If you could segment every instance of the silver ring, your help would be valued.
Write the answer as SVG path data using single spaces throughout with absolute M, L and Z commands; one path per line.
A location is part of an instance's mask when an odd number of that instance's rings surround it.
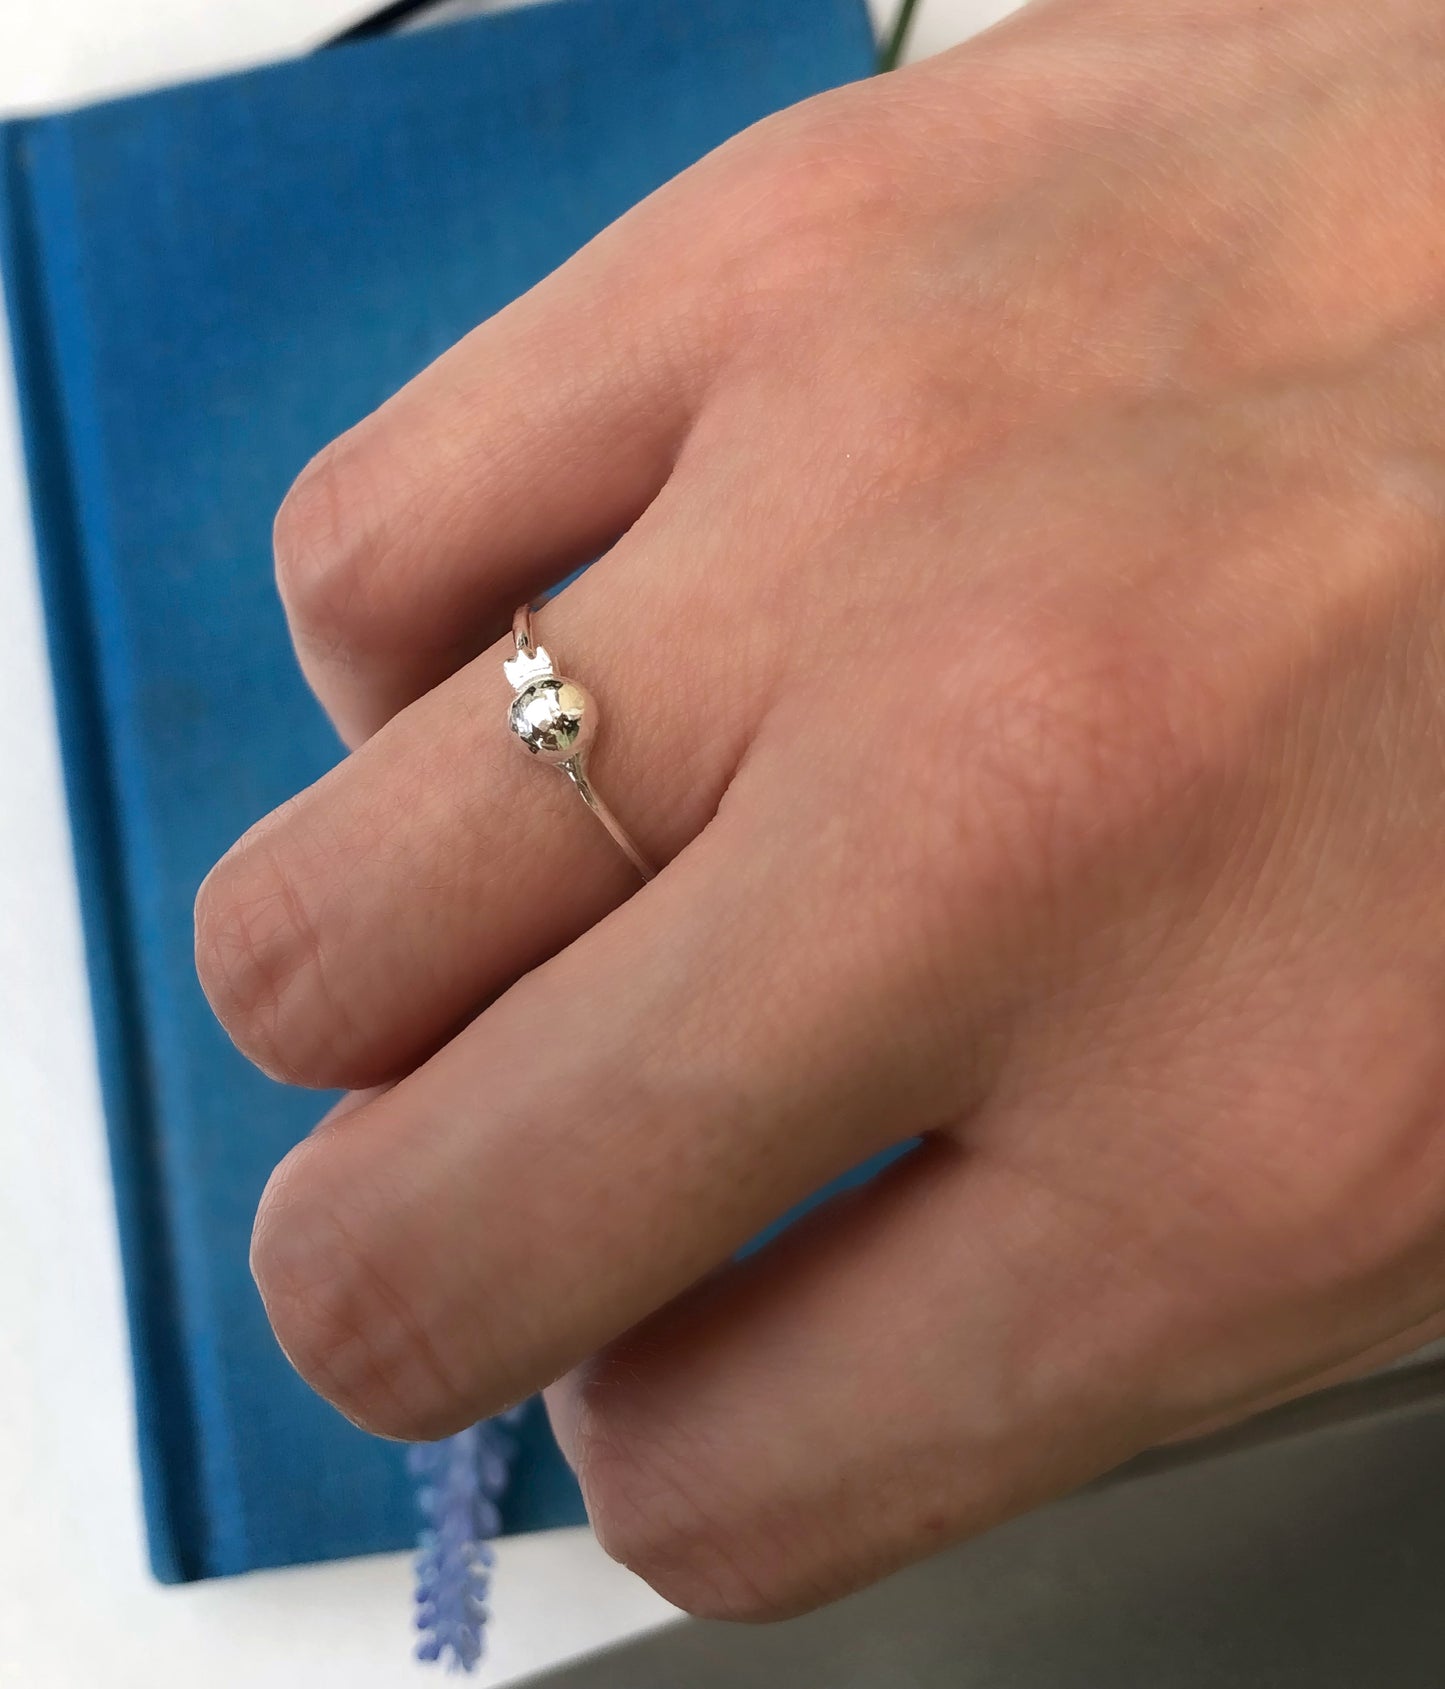
M 557 673 L 547 650 L 534 642 L 530 604 L 518 608 L 512 625 L 516 656 L 503 664 L 504 673 L 515 694 L 508 712 L 508 727 L 528 752 L 567 776 L 583 800 L 645 882 L 655 878 L 655 872 L 615 816 L 592 787 L 587 771 L 587 758 L 599 725 L 597 704 L 582 685 Z

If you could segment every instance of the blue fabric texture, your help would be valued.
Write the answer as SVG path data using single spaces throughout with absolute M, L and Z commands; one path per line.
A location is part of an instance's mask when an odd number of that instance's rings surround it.
M 550 4 L 319 54 L 308 60 L 0 128 L 0 232 L 102 1067 L 132 1340 L 144 1494 L 153 1567 L 168 1582 L 405 1546 L 417 1525 L 402 1451 L 349 1427 L 294 1378 L 271 1337 L 246 1267 L 250 1220 L 269 1169 L 321 1114 L 325 1101 L 271 1084 L 237 1055 L 211 1017 L 193 976 L 190 907 L 204 872 L 247 825 L 326 770 L 340 750 L 297 674 L 272 583 L 269 522 L 290 481 L 312 453 L 653 188 L 755 118 L 870 71 L 873 45 L 862 0 L 553 0 Z M 515 1531 L 579 1519 L 576 1491 L 534 1409 L 519 1428 L 521 1453 L 502 1522 Z

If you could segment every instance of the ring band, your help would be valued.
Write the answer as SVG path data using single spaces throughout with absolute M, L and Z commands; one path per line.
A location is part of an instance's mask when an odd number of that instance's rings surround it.
M 534 641 L 530 603 L 518 608 L 512 625 L 516 656 L 502 665 L 505 675 L 515 694 L 508 712 L 508 727 L 528 752 L 566 774 L 586 804 L 645 882 L 655 878 L 655 871 L 593 787 L 587 774 L 587 758 L 599 725 L 597 705 L 585 688 L 557 672 L 548 651 Z

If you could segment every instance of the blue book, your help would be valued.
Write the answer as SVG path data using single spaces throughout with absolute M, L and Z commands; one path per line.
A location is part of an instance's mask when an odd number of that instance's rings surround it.
M 323 772 L 341 751 L 297 674 L 272 581 L 269 523 L 289 483 L 312 453 L 655 187 L 756 118 L 870 70 L 874 48 L 863 0 L 553 0 L 549 4 L 338 49 L 264 70 L 0 127 L 0 237 L 87 944 L 125 1273 L 148 1533 L 155 1574 L 170 1582 L 404 1546 L 416 1527 L 401 1451 L 352 1429 L 294 1378 L 271 1338 L 246 1265 L 251 1218 L 269 1170 L 320 1116 L 325 1100 L 276 1087 L 240 1059 L 213 1020 L 193 976 L 190 909 L 199 880 L 246 826 Z M 526 1424 L 505 1523 L 521 1530 L 580 1519 L 578 1495 L 536 1412 Z

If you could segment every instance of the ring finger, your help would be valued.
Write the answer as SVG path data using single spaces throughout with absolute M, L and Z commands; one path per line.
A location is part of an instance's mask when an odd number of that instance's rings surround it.
M 197 960 L 206 993 L 241 1050 L 278 1078 L 319 1087 L 376 1085 L 406 1073 L 509 984 L 575 938 L 637 887 L 637 875 L 566 781 L 521 753 L 503 719 L 512 694 L 501 672 L 511 641 L 493 648 L 405 710 L 342 764 L 247 834 L 211 874 L 197 899 Z M 538 615 L 538 634 L 562 671 L 596 696 L 602 728 L 589 761 L 596 785 L 651 862 L 665 864 L 708 824 L 754 729 L 765 688 L 735 685 L 725 599 L 709 583 L 703 534 L 688 532 L 690 500 L 665 496 L 621 547 Z M 692 564 L 663 572 L 648 563 L 661 547 Z

